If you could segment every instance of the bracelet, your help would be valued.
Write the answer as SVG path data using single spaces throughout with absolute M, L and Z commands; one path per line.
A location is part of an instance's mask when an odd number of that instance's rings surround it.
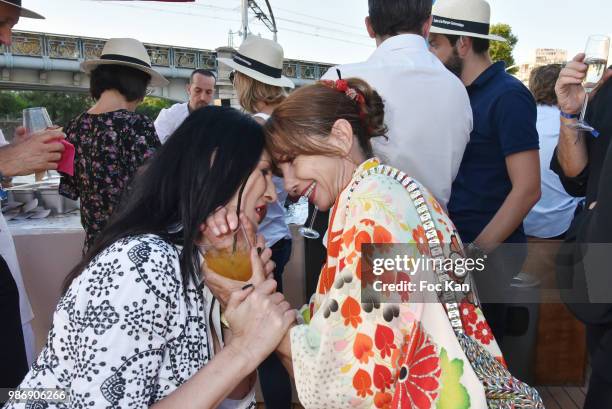
M 579 117 L 579 115 L 575 114 L 569 114 L 562 111 L 560 111 L 561 118 L 562 117 L 568 119 L 578 119 Z

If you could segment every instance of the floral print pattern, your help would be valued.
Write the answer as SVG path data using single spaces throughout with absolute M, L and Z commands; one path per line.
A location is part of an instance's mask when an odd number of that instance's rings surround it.
M 74 176 L 63 174 L 60 185 L 60 194 L 74 200 L 81 199 L 81 219 L 86 235 L 84 252 L 91 246 L 96 236 L 103 228 L 132 177 L 138 169 L 154 152 L 160 145 L 153 123 L 149 118 L 144 115 L 125 110 L 119 110 L 101 114 L 83 113 L 71 121 L 65 130 L 67 140 L 75 146 Z
M 318 287 L 309 307 L 309 321 L 291 330 L 293 368 L 300 401 L 305 408 L 379 408 L 424 409 L 450 407 L 463 409 L 487 407 L 484 389 L 457 340 L 441 303 L 410 302 L 409 297 L 402 297 L 400 303 L 382 303 L 362 292 L 362 261 L 366 272 L 370 267 L 367 257 L 362 257 L 362 246 L 366 243 L 410 243 L 421 256 L 428 256 L 430 251 L 423 227 L 408 191 L 395 178 L 377 172 L 361 178 L 368 170 L 381 165 L 376 158 L 362 164 L 356 171 L 352 181 L 338 198 L 332 211 L 327 238 L 327 260 L 322 269 Z M 421 188 L 431 212 L 446 258 L 463 251 L 455 228 L 440 206 L 425 188 Z M 465 330 L 478 335 L 477 341 L 501 361 L 501 353 L 485 322 L 479 307 L 467 301 L 475 298 L 471 295 L 463 302 L 461 311 Z M 456 402 L 454 406 L 446 406 L 447 402 Z

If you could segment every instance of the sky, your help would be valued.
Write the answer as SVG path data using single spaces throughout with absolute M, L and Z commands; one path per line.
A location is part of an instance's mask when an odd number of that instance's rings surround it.
M 196 0 L 196 3 L 174 4 L 139 1 L 126 2 L 91 0 L 23 0 L 23 5 L 46 16 L 46 20 L 21 19 L 15 29 L 103 38 L 118 37 L 133 37 L 148 43 L 212 49 L 228 45 L 228 32 L 240 30 L 240 0 Z M 345 63 L 365 60 L 376 47 L 365 31 L 364 18 L 367 14 L 367 0 L 270 0 L 279 28 L 278 42 L 283 46 L 287 58 L 333 63 Z M 560 48 L 568 50 L 570 57 L 582 51 L 590 34 L 612 34 L 612 0 L 489 0 L 492 10 L 492 23 L 509 23 L 519 39 L 514 55 L 517 63 L 531 62 L 535 48 Z M 252 19 L 250 28 L 253 33 L 271 38 L 271 34 L 258 20 Z M 261 6 L 265 8 L 265 0 L 257 0 Z M 239 45 L 240 39 L 236 34 L 235 45 Z

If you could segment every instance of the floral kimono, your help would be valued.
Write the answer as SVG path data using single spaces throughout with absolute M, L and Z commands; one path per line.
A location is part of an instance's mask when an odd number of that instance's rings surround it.
M 443 305 L 439 302 L 427 303 L 371 304 L 361 300 L 361 244 L 366 243 L 410 243 L 427 257 L 428 240 L 409 193 L 401 183 L 388 175 L 374 174 L 359 178 L 364 172 L 380 165 L 378 159 L 369 159 L 357 169 L 349 186 L 342 192 L 333 209 L 328 231 L 327 260 L 320 277 L 317 290 L 311 301 L 309 323 L 291 329 L 291 340 L 294 374 L 300 401 L 308 409 L 358 408 L 483 409 L 487 407 L 484 390 L 456 338 Z M 464 330 L 501 361 L 501 353 L 479 307 L 465 299 L 460 308 Z M 462 253 L 457 231 L 442 208 L 425 188 L 421 188 L 433 218 L 441 243 L 454 243 Z M 451 250 L 443 246 L 445 253 Z

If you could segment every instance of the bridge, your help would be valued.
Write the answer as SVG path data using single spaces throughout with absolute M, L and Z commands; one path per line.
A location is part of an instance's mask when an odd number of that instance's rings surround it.
M 0 46 L 0 89 L 31 90 L 47 90 L 75 92 L 87 92 L 89 85 L 88 76 L 80 71 L 79 66 L 85 60 L 99 58 L 106 40 L 104 39 L 53 34 L 38 32 L 14 31 L 12 46 Z M 168 86 L 153 89 L 152 95 L 176 101 L 186 101 L 185 85 L 188 83 L 191 72 L 197 68 L 209 69 L 217 73 L 217 83 L 216 98 L 220 100 L 230 100 L 235 105 L 235 93 L 229 78 L 230 68 L 222 64 L 218 64 L 218 58 L 230 58 L 235 51 L 232 47 L 221 47 L 214 50 L 199 49 L 153 44 L 145 44 L 154 68 L 171 82 Z M 282 72 L 298 86 L 310 84 L 319 79 L 332 64 L 286 59 Z

